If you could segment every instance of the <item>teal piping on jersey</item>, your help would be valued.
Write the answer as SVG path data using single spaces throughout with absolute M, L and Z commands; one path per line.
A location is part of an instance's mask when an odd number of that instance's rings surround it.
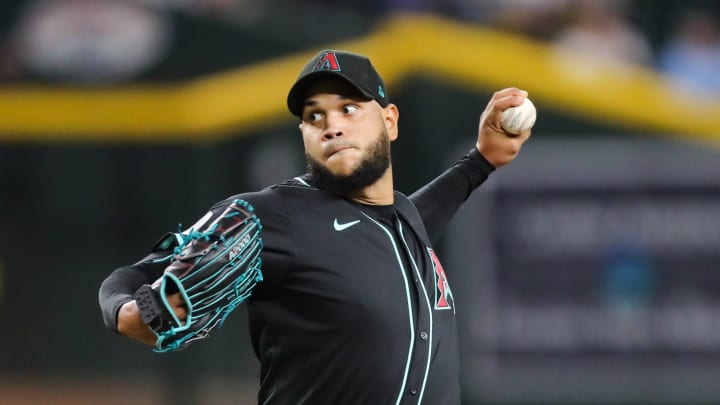
M 432 345 L 433 331 L 433 308 L 430 302 L 428 294 L 423 281 L 420 284 L 424 295 L 430 319 L 429 335 L 428 340 L 428 355 L 425 373 L 421 389 L 419 395 L 418 404 L 422 403 L 422 400 L 426 386 L 429 373 L 430 363 L 433 344 Z M 402 223 L 398 221 L 400 237 L 407 252 L 418 279 L 423 280 L 423 279 L 413 256 L 403 235 L 403 230 Z
M 400 388 L 398 397 L 396 401 L 396 405 L 401 403 L 407 382 L 414 345 L 415 337 L 415 330 L 412 313 L 412 303 L 410 295 L 408 280 L 397 245 L 391 233 L 385 227 L 363 212 L 362 214 L 378 226 L 388 237 L 391 243 L 399 265 L 404 282 L 408 309 L 410 332 L 410 343 L 408 353 L 402 384 Z

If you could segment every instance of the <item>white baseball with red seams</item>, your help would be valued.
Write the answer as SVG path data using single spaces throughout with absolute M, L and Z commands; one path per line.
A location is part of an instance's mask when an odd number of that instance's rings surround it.
M 511 107 L 503 111 L 501 121 L 501 125 L 504 130 L 511 134 L 518 135 L 534 126 L 536 118 L 536 109 L 530 99 L 526 97 L 522 104 L 516 107 Z

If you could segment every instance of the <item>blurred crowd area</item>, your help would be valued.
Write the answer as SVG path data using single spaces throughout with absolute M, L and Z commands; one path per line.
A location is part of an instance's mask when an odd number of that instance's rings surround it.
M 684 91 L 699 92 L 712 96 L 720 91 L 720 75 L 715 74 L 720 63 L 720 1 L 621 0 L 368 0 L 353 2 L 318 0 L 26 0 L 6 3 L 1 17 L 0 82 L 43 81 L 80 84 L 116 83 L 140 79 L 178 79 L 182 64 L 188 65 L 186 77 L 229 67 L 247 61 L 238 56 L 216 64 L 197 61 L 202 58 L 212 59 L 214 54 L 228 54 L 246 44 L 233 44 L 231 35 L 212 37 L 208 31 L 226 29 L 228 33 L 240 31 L 251 33 L 260 45 L 268 39 L 277 53 L 306 49 L 339 39 L 349 38 L 371 31 L 373 26 L 385 16 L 399 12 L 421 12 L 439 15 L 466 23 L 496 28 L 542 41 L 564 50 L 576 50 L 605 63 L 625 62 L 650 68 L 667 75 L 671 84 Z M 188 32 L 188 26 L 195 26 L 198 36 Z M 270 49 L 265 57 L 275 54 Z M 162 64 L 175 64 L 171 69 Z

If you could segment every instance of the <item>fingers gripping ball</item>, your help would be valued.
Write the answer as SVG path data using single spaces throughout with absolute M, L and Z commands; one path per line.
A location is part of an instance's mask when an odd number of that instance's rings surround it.
M 525 98 L 522 104 L 516 107 L 511 107 L 503 111 L 501 121 L 501 125 L 504 130 L 510 134 L 514 135 L 518 135 L 533 127 L 536 120 L 536 108 L 529 98 Z
M 231 312 L 251 295 L 253 289 L 262 279 L 260 253 L 263 247 L 260 235 L 262 227 L 250 203 L 237 199 L 213 222 L 180 234 L 182 238 L 162 276 L 151 285 L 144 285 L 134 294 L 143 322 L 152 328 L 158 337 L 154 351 L 161 352 L 182 349 L 193 341 L 206 338 L 213 329 L 220 326 Z M 178 293 L 186 305 L 187 315 L 184 322 L 178 318 L 167 296 Z

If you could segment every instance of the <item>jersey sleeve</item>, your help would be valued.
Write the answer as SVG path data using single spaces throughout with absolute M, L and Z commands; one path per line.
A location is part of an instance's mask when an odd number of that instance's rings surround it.
M 481 185 L 495 169 L 476 149 L 472 148 L 470 152 L 439 176 L 418 190 L 409 197 L 419 211 L 431 241 L 436 242 L 449 222 L 462 204 L 466 201 L 474 189 Z

